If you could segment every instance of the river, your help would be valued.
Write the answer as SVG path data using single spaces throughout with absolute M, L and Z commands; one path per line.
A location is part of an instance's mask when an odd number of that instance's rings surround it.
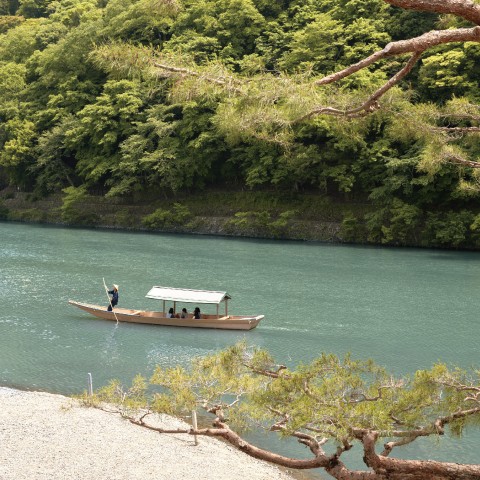
M 148 376 L 156 365 L 186 364 L 192 357 L 212 353 L 245 338 L 249 344 L 261 346 L 273 353 L 279 363 L 292 364 L 309 361 L 325 351 L 341 355 L 350 351 L 355 358 L 371 358 L 396 374 L 412 373 L 419 368 L 429 368 L 438 360 L 464 367 L 478 364 L 478 294 L 480 287 L 480 254 L 472 252 L 382 248 L 185 235 L 175 235 L 65 228 L 4 222 L 0 226 L 0 347 L 0 385 L 65 394 L 81 393 L 87 386 L 87 372 L 92 373 L 95 388 L 115 378 L 128 383 L 137 372 Z M 146 298 L 145 294 L 154 285 L 227 291 L 232 297 L 228 313 L 264 314 L 265 318 L 255 330 L 243 332 L 190 329 L 121 324 L 96 319 L 68 304 L 69 299 L 107 305 L 103 277 L 109 285 L 116 283 L 120 286 L 120 306 L 153 309 L 159 306 Z M 461 442 L 444 439 L 431 452 L 432 440 L 426 440 L 407 447 L 401 455 L 410 458 L 414 456 L 468 463 L 477 462 L 480 436 L 473 431 Z M 296 448 L 253 435 L 255 439 L 284 453 L 297 454 Z

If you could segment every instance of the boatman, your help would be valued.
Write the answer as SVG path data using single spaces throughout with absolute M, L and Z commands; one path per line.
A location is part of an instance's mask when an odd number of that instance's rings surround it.
M 110 301 L 110 303 L 107 310 L 110 311 L 112 311 L 113 307 L 115 307 L 118 303 L 119 294 L 118 291 L 118 285 L 114 284 L 113 285 L 113 289 L 110 291 L 108 291 L 108 294 L 112 295 L 112 297 Z

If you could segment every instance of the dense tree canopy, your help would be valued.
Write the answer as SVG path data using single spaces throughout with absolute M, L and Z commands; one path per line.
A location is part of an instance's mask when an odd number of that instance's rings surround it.
M 68 187 L 82 187 L 114 197 L 154 191 L 179 192 L 225 184 L 231 187 L 317 192 L 341 201 L 369 202 L 375 210 L 371 217 L 358 219 L 344 218 L 345 232 L 351 231 L 350 240 L 408 244 L 476 246 L 478 225 L 476 201 L 480 193 L 478 178 L 478 126 L 479 3 L 470 1 L 303 0 L 271 2 L 263 0 L 169 0 L 51 1 L 4 1 L 0 9 L 0 182 L 44 195 Z

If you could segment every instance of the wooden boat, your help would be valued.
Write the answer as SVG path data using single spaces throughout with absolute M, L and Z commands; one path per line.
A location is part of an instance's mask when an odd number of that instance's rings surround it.
M 265 315 L 242 316 L 228 314 L 228 301 L 231 297 L 225 292 L 173 288 L 154 286 L 145 297 L 163 301 L 162 311 L 153 311 L 119 308 L 115 307 L 113 311 L 108 311 L 106 306 L 96 305 L 69 300 L 69 304 L 73 305 L 99 318 L 121 322 L 137 323 L 169 326 L 203 328 L 209 328 L 239 330 L 250 330 L 256 327 Z M 202 314 L 200 319 L 193 318 L 193 314 L 189 313 L 187 318 L 167 318 L 166 302 L 173 302 L 174 313 L 177 313 L 177 303 L 199 304 L 210 304 L 216 305 L 216 314 Z M 219 306 L 222 302 L 226 308 L 223 315 L 219 315 Z

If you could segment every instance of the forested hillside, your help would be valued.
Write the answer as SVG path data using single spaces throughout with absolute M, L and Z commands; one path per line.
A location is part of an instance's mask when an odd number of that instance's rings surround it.
M 316 80 L 362 60 L 393 41 L 412 38 L 428 31 L 473 26 L 461 17 L 392 7 L 382 0 L 0 0 L 0 189 L 28 191 L 36 200 L 61 191 L 66 192 L 65 209 L 76 199 L 91 193 L 113 199 L 172 198 L 212 191 L 268 191 L 274 196 L 322 195 L 330 205 L 341 204 L 342 241 L 476 248 L 480 246 L 479 171 L 474 161 L 480 152 L 478 134 L 468 135 L 462 129 L 478 127 L 479 113 L 480 43 L 472 42 L 444 43 L 427 50 L 405 78 L 387 93 L 371 113 L 354 118 L 338 115 L 310 115 L 317 105 L 331 105 L 340 110 L 370 95 L 400 68 L 406 58 L 385 59 L 332 85 L 320 86 Z M 281 219 L 302 218 L 302 210 L 287 210 L 273 212 Z M 249 211 L 235 217 L 238 225 L 261 213 Z M 179 218 L 185 212 L 176 204 Z M 358 214 L 357 204 L 367 206 Z

